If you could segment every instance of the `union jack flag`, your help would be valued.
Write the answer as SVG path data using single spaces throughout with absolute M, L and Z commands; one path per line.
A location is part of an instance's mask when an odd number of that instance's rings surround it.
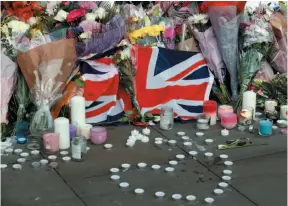
M 192 119 L 202 112 L 203 101 L 208 99 L 214 79 L 214 77 L 209 70 L 201 53 L 186 52 L 154 47 L 148 47 L 135 45 L 131 52 L 131 57 L 134 61 L 134 65 L 136 69 L 136 75 L 134 81 L 136 97 L 140 107 L 142 114 L 149 112 L 153 114 L 159 114 L 162 106 L 171 106 L 174 110 L 174 117 L 184 120 Z M 119 76 L 118 71 L 113 63 L 111 58 L 102 58 L 98 60 L 87 60 L 82 62 L 81 69 L 86 86 L 85 85 L 84 96 L 86 100 L 86 123 L 96 123 L 106 121 L 114 121 L 122 117 L 123 113 L 128 110 L 132 110 L 131 100 L 126 90 L 119 86 Z
M 136 97 L 141 109 L 141 113 L 149 112 L 153 114 L 159 114 L 162 107 L 169 106 L 174 109 L 174 117 L 184 120 L 192 119 L 203 112 L 203 101 L 209 99 L 209 97 L 214 78 L 213 74 L 209 71 L 204 58 L 201 53 L 189 52 L 173 50 L 163 48 L 139 46 L 138 45 L 133 48 L 133 54 L 135 58 L 136 76 L 135 80 L 136 90 Z

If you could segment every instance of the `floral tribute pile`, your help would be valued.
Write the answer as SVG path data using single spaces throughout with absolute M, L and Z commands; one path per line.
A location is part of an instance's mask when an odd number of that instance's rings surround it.
M 101 88 L 108 92 L 102 85 L 95 85 L 95 93 L 87 92 L 86 88 L 87 84 L 91 84 L 87 78 L 86 64 L 100 72 L 109 67 L 110 74 L 117 73 L 118 81 L 109 81 L 120 85 L 115 93 L 115 102 L 111 104 L 111 108 L 122 101 L 123 113 L 115 122 L 140 122 L 144 124 L 156 117 L 151 115 L 158 111 L 144 112 L 142 106 L 138 101 L 137 71 L 139 64 L 136 48 L 157 47 L 164 53 L 171 49 L 182 54 L 202 55 L 210 71 L 214 78 L 210 98 L 214 98 L 223 104 L 233 101 L 240 105 L 243 92 L 252 88 L 260 88 L 263 82 L 274 84 L 281 74 L 287 74 L 287 3 L 283 2 L 275 3 L 266 2 L 255 6 L 245 2 L 175 2 L 171 1 L 163 2 L 125 2 L 103 1 L 14 1 L 12 2 L 1 2 L 1 84 L 2 88 L 1 97 L 1 129 L 2 136 L 11 135 L 17 125 L 27 121 L 33 130 L 41 129 L 39 125 L 50 124 L 47 119 L 62 116 L 69 117 L 69 99 L 75 95 L 93 96 L 95 101 L 103 101 Z M 262 95 L 259 104 L 263 104 L 263 99 L 273 98 L 286 105 L 288 100 L 281 97 L 288 87 L 273 92 L 269 91 Z M 94 123 L 109 122 L 108 118 Z M 99 63 L 104 67 L 99 69 Z

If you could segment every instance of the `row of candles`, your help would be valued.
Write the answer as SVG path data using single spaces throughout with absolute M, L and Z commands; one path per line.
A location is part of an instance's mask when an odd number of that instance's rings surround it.
M 107 138 L 107 132 L 105 127 L 94 127 L 90 124 L 86 124 L 85 115 L 85 98 L 80 96 L 75 96 L 70 100 L 71 112 L 71 125 L 68 119 L 63 117 L 60 117 L 54 120 L 54 133 L 45 133 L 43 136 L 43 142 L 44 148 L 47 153 L 54 153 L 60 150 L 66 150 L 70 148 L 70 142 L 72 146 L 72 159 L 81 159 L 81 153 L 85 153 L 87 142 L 88 139 L 94 144 L 101 144 L 105 142 Z
M 216 123 L 217 113 L 221 121 L 221 125 L 226 129 L 231 129 L 237 126 L 235 125 L 241 126 L 244 128 L 251 125 L 255 117 L 256 109 L 256 93 L 252 91 L 246 91 L 243 95 L 242 107 L 238 108 L 237 114 L 234 113 L 232 106 L 228 105 L 220 105 L 217 112 L 217 102 L 210 100 L 204 101 L 203 106 L 203 114 L 197 117 L 197 129 L 208 129 L 210 125 L 215 125 Z M 269 120 L 259 120 L 259 134 L 265 136 L 272 134 L 272 128 L 273 122 Z M 271 112 L 275 111 L 275 107 L 278 103 L 272 100 L 265 102 L 265 110 Z M 287 119 L 287 105 L 282 105 L 280 108 L 280 118 Z

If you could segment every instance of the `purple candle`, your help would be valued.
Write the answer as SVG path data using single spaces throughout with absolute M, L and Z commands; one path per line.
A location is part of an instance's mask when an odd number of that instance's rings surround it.
M 92 129 L 91 127 L 90 134 L 90 138 L 92 143 L 97 144 L 102 144 L 106 141 L 107 137 L 107 131 L 105 127 L 93 127 Z
M 69 128 L 70 140 L 74 139 L 72 138 L 75 137 L 77 136 L 77 127 L 74 125 L 70 124 Z

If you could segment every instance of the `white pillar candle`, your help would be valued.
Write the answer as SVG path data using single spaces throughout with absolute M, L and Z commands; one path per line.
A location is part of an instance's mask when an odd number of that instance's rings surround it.
M 85 124 L 85 98 L 81 96 L 75 96 L 70 99 L 71 112 L 71 122 L 73 125 L 77 125 L 77 134 L 79 134 L 79 128 L 83 125 Z
M 252 107 L 254 111 L 253 112 L 253 118 L 255 118 L 256 106 L 256 93 L 252 91 L 247 91 L 243 93 L 243 99 L 242 104 L 243 108 L 245 106 Z
M 282 105 L 280 108 L 280 119 L 287 120 L 288 120 L 288 105 Z
M 277 109 L 274 108 L 277 106 L 277 102 L 274 100 L 266 100 L 265 103 L 265 111 L 269 112 L 273 112 Z
M 90 139 L 90 131 L 92 127 L 92 125 L 90 124 L 84 124 L 83 126 L 82 124 L 79 128 L 79 134 L 80 136 L 84 136 L 86 139 Z
M 68 119 L 63 117 L 60 117 L 54 120 L 54 131 L 55 133 L 59 133 L 59 149 L 64 150 L 64 149 L 68 149 L 70 147 L 70 143 L 69 126 L 69 121 Z

